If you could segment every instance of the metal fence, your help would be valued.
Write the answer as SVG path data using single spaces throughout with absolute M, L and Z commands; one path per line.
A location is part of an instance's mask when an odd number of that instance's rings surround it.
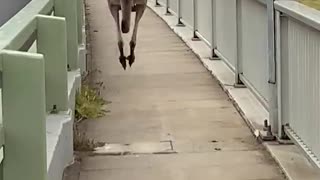
M 276 26 L 279 32 L 279 54 L 278 61 L 281 63 L 279 68 L 281 80 L 278 84 L 281 91 L 280 96 L 281 103 L 279 106 L 281 110 L 280 119 L 285 126 L 287 134 L 300 145 L 314 162 L 319 166 L 320 150 L 320 90 L 320 29 L 319 25 L 320 19 L 320 12 L 297 5 L 293 2 L 284 2 L 280 1 L 275 3 L 275 7 L 277 11 L 278 26 Z
M 269 112 L 269 125 L 271 125 L 272 133 L 281 139 L 287 135 L 299 145 L 316 165 L 320 168 L 320 90 L 320 25 L 320 12 L 309 7 L 303 5 L 296 1 L 286 0 L 189 0 L 175 0 L 163 1 L 159 0 L 160 4 L 164 6 L 184 24 L 194 31 L 194 40 L 199 38 L 212 48 L 212 59 L 218 57 L 225 62 L 235 74 L 235 85 L 243 84 L 251 90 Z
M 0 138 L 1 149 L 0 154 L 1 161 L 0 174 L 0 179 L 11 180 L 26 179 L 24 180 L 47 179 L 46 123 L 46 118 L 49 113 L 53 111 L 65 111 L 69 110 L 68 97 L 68 70 L 79 70 L 79 55 L 83 46 L 82 31 L 83 10 L 82 8 L 83 2 L 79 0 L 33 0 L 0 28 L 0 45 L 1 95 L 2 105 L 0 110 L 2 115 L 2 128 Z M 28 52 L 28 48 L 36 41 L 36 52 Z

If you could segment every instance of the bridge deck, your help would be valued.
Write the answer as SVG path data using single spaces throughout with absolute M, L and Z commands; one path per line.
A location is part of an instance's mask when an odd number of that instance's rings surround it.
M 148 9 L 142 20 L 139 29 L 136 62 L 130 70 L 124 71 L 118 61 L 118 52 L 114 22 L 107 8 L 106 0 L 87 0 L 88 6 L 91 39 L 93 68 L 98 68 L 102 72 L 95 75 L 95 80 L 104 82 L 106 88 L 102 93 L 105 99 L 113 102 L 107 107 L 112 111 L 107 116 L 95 121 L 88 121 L 87 130 L 89 136 L 97 140 L 114 144 L 133 144 L 142 143 L 147 147 L 165 141 L 172 141 L 172 147 L 176 154 L 146 154 L 122 156 L 110 156 L 104 155 L 85 158 L 81 170 L 81 180 L 94 180 L 153 179 L 191 180 L 195 179 L 208 180 L 214 179 L 225 180 L 245 180 L 252 179 L 279 180 L 283 178 L 278 168 L 270 157 L 255 140 L 250 131 L 226 95 L 221 89 L 216 81 L 187 46 L 171 31 L 163 21 Z M 127 47 L 129 37 L 125 37 Z

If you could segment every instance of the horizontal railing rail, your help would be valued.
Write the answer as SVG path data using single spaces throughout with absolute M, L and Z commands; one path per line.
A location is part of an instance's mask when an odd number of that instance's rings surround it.
M 5 49 L 16 50 L 20 50 L 23 46 L 32 36 L 36 29 L 36 15 L 41 14 L 50 14 L 53 9 L 53 0 L 33 0 L 24 8 L 2 26 L 0 28 L 0 39 L 1 37 L 0 46 L 0 50 Z

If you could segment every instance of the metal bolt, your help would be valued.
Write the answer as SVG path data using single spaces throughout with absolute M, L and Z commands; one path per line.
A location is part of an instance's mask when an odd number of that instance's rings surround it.
M 272 136 L 271 125 L 269 125 L 268 128 L 267 132 L 267 136 Z
M 58 113 L 57 106 L 58 105 L 53 105 L 53 108 L 51 112 L 53 114 L 57 114 Z

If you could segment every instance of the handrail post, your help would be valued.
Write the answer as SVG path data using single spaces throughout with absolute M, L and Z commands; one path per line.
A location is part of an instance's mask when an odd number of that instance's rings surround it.
M 193 6 L 193 35 L 192 40 L 194 41 L 198 41 L 200 40 L 198 36 L 197 35 L 197 29 L 198 31 L 197 27 L 198 29 L 197 24 L 197 0 L 192 0 Z
M 182 3 L 181 0 L 177 0 L 178 5 L 177 3 L 178 11 L 178 19 L 177 26 L 182 27 L 186 26 L 182 23 L 181 19 L 182 19 L 181 11 L 181 7 Z
M 78 29 L 78 43 L 79 45 L 83 43 L 83 33 L 82 29 L 83 31 L 84 21 L 84 1 L 82 0 L 77 0 L 77 17 L 78 23 L 77 21 Z
M 78 24 L 77 15 L 77 1 L 79 0 L 55 0 L 54 3 L 54 15 L 57 16 L 64 17 L 66 18 L 67 28 L 67 35 L 68 65 L 69 69 L 77 69 L 79 68 L 78 55 L 78 27 L 77 22 Z
M 269 81 L 268 79 L 270 93 L 269 106 L 269 118 L 271 129 L 272 134 L 274 135 L 278 134 L 279 125 L 278 122 L 278 104 L 277 100 L 278 96 L 277 91 L 276 72 L 275 51 L 275 34 L 274 29 L 275 25 L 274 18 L 274 2 L 273 0 L 271 1 L 267 1 L 267 6 L 268 26 L 268 50 L 269 70 Z
M 215 52 L 216 47 L 217 49 L 217 44 L 216 40 L 217 42 L 216 35 L 217 35 L 216 30 L 216 17 L 217 19 L 216 14 L 217 14 L 216 11 L 216 0 L 211 0 L 211 19 L 212 17 L 211 26 L 211 39 L 212 37 L 211 42 L 212 40 L 211 45 L 211 52 L 212 50 L 210 60 L 220 60 L 220 59 Z
M 236 0 L 236 37 L 237 37 L 236 42 L 236 46 L 235 69 L 235 85 L 233 86 L 241 88 L 245 87 L 243 83 L 241 80 L 240 76 L 242 73 L 241 62 L 242 64 L 242 10 L 241 3 L 242 5 L 242 0 Z
M 281 40 L 281 16 L 279 11 L 276 11 L 275 14 L 275 46 L 276 52 L 275 50 L 276 66 L 276 71 L 277 77 L 276 75 L 277 87 L 277 95 L 278 93 L 277 99 L 278 117 L 277 115 L 278 121 L 278 135 L 280 139 L 287 138 L 284 131 L 284 127 L 285 122 L 283 122 L 282 113 L 282 83 L 281 79 L 282 79 L 281 60 L 282 53 Z
M 78 18 L 77 16 L 78 24 L 78 46 L 79 44 L 78 59 L 79 67 L 82 75 L 87 73 L 86 51 L 86 46 L 85 31 L 85 27 L 84 22 L 85 24 L 84 7 L 84 0 L 77 0 L 77 4 L 78 6 L 77 10 Z
M 5 156 L 3 164 L 3 175 L 5 180 L 16 180 L 20 179 L 27 180 L 45 180 L 47 176 L 46 135 L 46 123 L 45 100 L 45 76 L 44 59 L 42 55 L 23 52 L 3 50 L 0 55 L 2 66 L 2 99 L 4 106 L 2 106 L 3 110 L 3 124 L 5 136 Z
M 68 92 L 67 69 L 67 48 L 66 25 L 65 18 L 50 16 L 38 15 L 37 18 L 38 32 L 37 49 L 38 53 L 44 54 L 45 61 L 46 97 L 46 107 L 47 111 L 64 111 L 68 110 Z
M 171 14 L 169 10 L 169 0 L 166 0 L 166 10 L 165 15 L 171 15 Z

